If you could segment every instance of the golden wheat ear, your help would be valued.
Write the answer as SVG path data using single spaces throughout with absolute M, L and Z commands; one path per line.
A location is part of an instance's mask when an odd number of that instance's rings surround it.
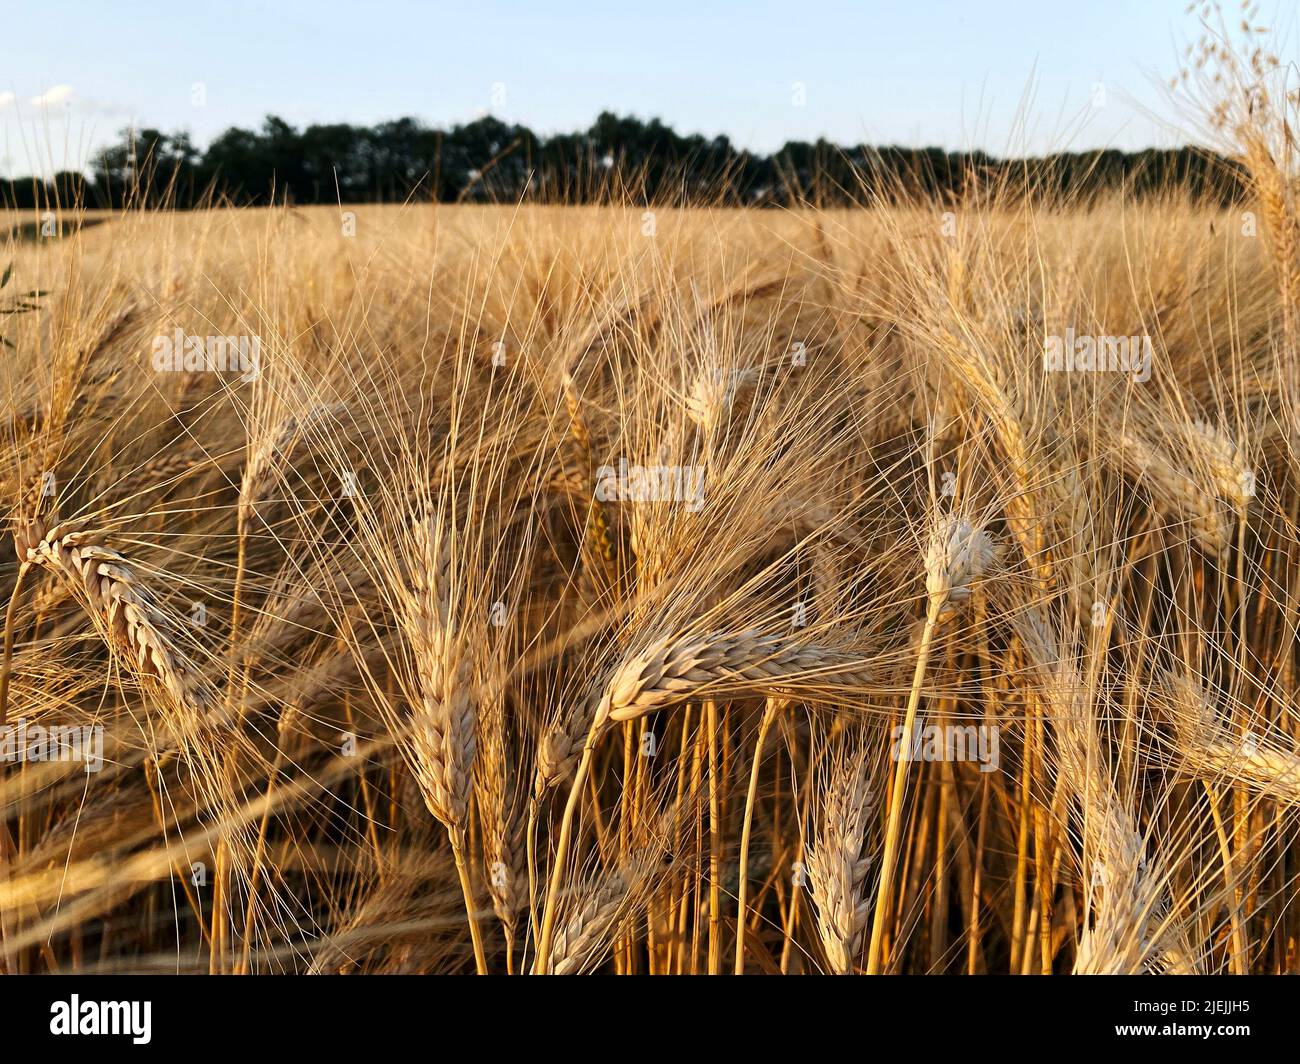
M 851 974 L 862 950 L 871 910 L 867 888 L 868 875 L 873 862 L 868 843 L 869 827 L 879 797 L 870 774 L 866 745 L 841 742 L 831 756 L 831 767 L 816 796 L 818 806 L 817 825 L 806 858 L 807 876 L 816 911 L 818 932 L 829 965 L 835 974 Z
M 132 673 L 161 685 L 176 706 L 192 713 L 199 721 L 216 702 L 213 690 L 191 664 L 178 641 L 178 626 L 165 613 L 126 556 L 104 543 L 104 534 L 76 522 L 56 524 L 47 529 L 37 521 L 15 532 L 14 541 L 24 565 L 38 566 L 71 585 L 109 646 Z

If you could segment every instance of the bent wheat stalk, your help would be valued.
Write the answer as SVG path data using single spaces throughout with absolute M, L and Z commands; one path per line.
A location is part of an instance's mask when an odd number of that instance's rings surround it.
M 545 900 L 539 942 L 538 971 L 545 975 L 554 931 L 555 912 L 572 837 L 573 821 L 594 751 L 604 730 L 610 724 L 636 719 L 685 700 L 722 693 L 765 694 L 789 690 L 796 685 L 833 677 L 837 683 L 869 683 L 870 673 L 860 660 L 835 650 L 750 631 L 741 633 L 658 639 L 648 649 L 629 657 L 614 671 L 599 700 L 578 761 L 561 822 L 548 892 Z
M 172 625 L 124 555 L 105 545 L 95 532 L 70 524 L 58 524 L 47 530 L 39 519 L 14 533 L 15 547 L 23 567 L 39 566 L 72 583 L 111 650 L 118 654 L 133 672 L 160 683 L 176 706 L 198 714 L 212 706 L 212 690 L 198 677 L 177 645 Z

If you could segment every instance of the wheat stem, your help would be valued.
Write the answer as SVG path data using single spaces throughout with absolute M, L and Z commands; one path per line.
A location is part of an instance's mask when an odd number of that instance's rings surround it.
M 900 844 L 904 792 L 910 759 L 906 754 L 913 730 L 934 632 L 944 601 L 936 596 L 930 596 L 919 646 L 917 660 L 902 725 L 902 730 L 891 790 L 879 884 L 868 953 L 867 975 L 880 974 L 885 925 L 893 902 L 893 883 Z
M 748 919 L 748 867 L 753 814 L 756 801 L 762 754 L 767 735 L 781 705 L 779 700 L 768 698 L 755 743 L 744 814 L 740 855 L 737 928 L 734 974 L 741 976 L 744 972 L 744 944 Z

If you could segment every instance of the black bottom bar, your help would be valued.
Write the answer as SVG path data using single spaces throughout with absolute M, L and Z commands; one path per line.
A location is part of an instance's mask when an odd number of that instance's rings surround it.
M 1241 1041 L 1282 1039 L 1294 1031 L 1296 984 L 1285 978 L 957 978 L 640 979 L 635 987 L 614 978 L 575 980 L 495 977 L 490 984 L 471 977 L 14 977 L 0 981 L 8 1049 L 26 1045 L 87 1050 L 111 1044 L 130 1052 L 210 1049 L 223 1052 L 320 1049 L 335 1054 L 418 1037 L 431 1047 L 478 1043 L 484 1052 L 526 1052 L 530 1041 L 575 1039 L 583 1046 L 603 1045 L 612 1052 L 631 1035 L 637 1045 L 670 1044 L 688 1034 L 697 1045 L 702 1029 L 716 1028 L 719 1045 L 776 1052 L 781 1046 L 815 1048 L 831 1029 L 861 1045 L 864 1055 L 903 1039 L 928 1053 L 940 1048 L 967 1049 L 1017 1044 L 1078 1049 L 1114 1045 L 1213 1043 L 1219 1050 Z M 1019 1042 L 1040 1035 L 1051 1042 Z

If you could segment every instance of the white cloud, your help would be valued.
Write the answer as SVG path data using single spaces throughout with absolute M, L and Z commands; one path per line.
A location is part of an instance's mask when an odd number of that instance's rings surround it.
M 14 103 L 17 95 L 12 91 L 0 92 L 0 110 L 4 110 Z
M 68 101 L 72 96 L 74 91 L 72 86 L 63 84 L 50 87 L 42 94 L 31 99 L 32 106 L 37 108 L 52 107 Z

